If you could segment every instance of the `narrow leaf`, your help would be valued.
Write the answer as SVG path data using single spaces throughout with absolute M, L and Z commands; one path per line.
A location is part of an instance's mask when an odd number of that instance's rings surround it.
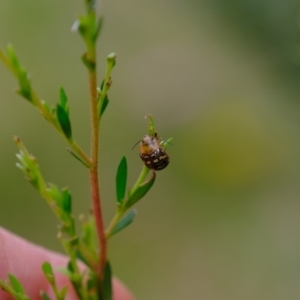
M 80 16 L 77 20 L 78 22 L 77 29 L 80 34 L 83 38 L 85 40 L 86 40 L 86 36 L 88 33 L 89 27 L 89 23 L 88 16 Z
M 16 277 L 11 274 L 9 274 L 9 280 L 11 284 L 11 285 L 16 293 L 21 294 L 25 294 L 25 293 L 24 289 L 19 281 Z
M 26 71 L 21 68 L 20 69 L 18 72 L 18 79 L 20 88 L 21 89 L 17 90 L 17 93 L 29 101 L 32 102 L 31 87 L 29 79 L 27 74 Z
M 105 80 L 103 79 L 100 86 L 100 90 L 102 91 L 104 86 Z
M 87 53 L 84 53 L 81 57 L 83 63 L 87 68 L 88 70 L 93 71 L 95 70 L 96 66 L 95 62 L 92 61 L 88 58 Z
M 103 26 L 103 21 L 104 21 L 103 17 L 100 17 L 97 23 L 96 31 L 95 34 L 94 39 L 94 41 L 95 43 L 100 34 Z
M 103 287 L 103 300 L 112 300 L 112 273 L 110 265 L 108 261 L 107 260 L 104 270 L 104 275 L 102 289 Z
M 69 116 L 68 112 L 59 104 L 57 104 L 56 109 L 57 118 L 62 129 L 66 137 L 69 139 L 72 137 L 71 122 L 70 124 Z
M 7 50 L 6 48 L 8 58 L 13 69 L 15 76 L 18 77 L 19 73 L 19 71 L 21 68 L 20 64 L 15 53 L 13 46 L 9 44 L 8 46 L 7 44 Z
M 68 189 L 64 188 L 61 193 L 62 197 L 62 207 L 64 211 L 68 214 L 71 214 L 72 210 L 72 200 L 71 195 Z
M 127 180 L 127 161 L 125 156 L 123 156 L 119 164 L 116 175 L 116 187 L 117 201 L 120 205 L 123 202 L 125 195 Z
M 100 113 L 100 117 L 103 115 L 106 109 L 109 102 L 109 100 L 107 96 L 105 96 L 101 105 Z
M 66 111 L 68 112 L 68 101 L 67 96 L 65 92 L 63 87 L 60 87 L 60 104 L 65 110 Z
M 43 290 L 42 292 L 41 290 L 40 295 L 42 299 L 43 300 L 51 300 L 51 299 Z
M 96 248 L 97 242 L 96 226 L 95 225 L 94 217 L 90 216 L 88 219 L 81 224 L 82 236 L 81 240 L 86 247 L 91 250 Z
M 79 299 L 80 299 L 81 295 L 81 290 L 80 292 L 81 286 L 78 282 L 82 280 L 80 279 L 82 278 L 78 277 L 78 274 L 76 274 L 72 265 L 71 261 L 70 260 L 67 267 L 67 271 L 69 271 L 69 275 L 68 273 L 65 273 L 69 278 L 76 293 Z M 60 271 L 63 271 L 63 269 L 60 269 Z
M 17 93 L 32 103 L 31 87 L 29 78 L 26 71 L 23 69 L 18 60 L 12 45 L 8 45 L 7 48 L 7 52 L 8 62 L 6 59 L 5 61 L 7 65 L 17 78 L 19 83 L 19 90 L 17 90 Z
M 161 141 L 160 143 L 163 147 L 163 148 L 167 149 L 165 148 L 169 145 L 173 145 L 171 143 L 173 139 L 174 138 L 169 138 L 169 139 L 165 141 Z
M 68 287 L 66 286 L 64 286 L 60 291 L 60 293 L 59 291 L 60 297 L 61 299 L 65 299 L 66 295 L 68 291 Z
M 61 273 L 65 275 L 70 279 L 72 280 L 73 278 L 73 273 L 67 268 L 61 267 L 57 267 L 57 270 Z
M 91 271 L 91 273 L 90 271 L 88 275 L 87 286 L 86 284 L 87 288 L 87 289 L 90 294 L 94 294 L 95 292 L 99 292 L 99 286 L 96 274 L 95 273 Z
M 90 166 L 86 163 L 75 153 L 69 148 L 67 148 L 67 151 L 75 158 L 79 161 L 85 166 L 88 168 L 90 168 Z
M 113 230 L 110 236 L 114 235 L 118 232 L 122 230 L 132 223 L 137 213 L 137 211 L 135 210 L 133 210 L 130 212 L 121 219 L 117 224 Z
M 89 263 L 78 249 L 76 252 L 76 257 L 77 259 L 82 261 L 82 262 L 88 266 L 89 266 Z
M 155 181 L 156 175 L 156 174 L 154 171 L 151 176 L 148 181 L 147 181 L 141 185 L 130 195 L 128 200 L 126 203 L 126 209 L 130 208 L 132 206 L 147 194 L 147 193 L 151 188 Z
M 49 262 L 44 262 L 42 265 L 42 269 L 46 277 L 51 276 L 53 276 L 53 271 L 52 267 Z

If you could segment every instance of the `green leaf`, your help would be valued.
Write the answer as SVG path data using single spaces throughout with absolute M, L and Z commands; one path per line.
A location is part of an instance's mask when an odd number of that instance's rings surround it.
M 80 16 L 77 20 L 78 24 L 77 25 L 77 29 L 78 31 L 85 41 L 86 41 L 86 37 L 85 36 L 87 35 L 89 28 L 89 20 L 88 16 Z
M 83 255 L 79 250 L 76 250 L 76 258 L 81 261 L 88 266 L 89 266 L 89 263 L 88 262 Z
M 127 161 L 125 156 L 123 156 L 119 164 L 116 175 L 116 187 L 117 201 L 120 205 L 124 200 L 126 190 L 127 178 Z
M 82 163 L 85 167 L 90 168 L 90 166 L 83 160 L 74 152 L 69 148 L 67 148 L 67 151 L 76 159 Z
M 40 295 L 42 299 L 43 300 L 51 300 L 51 299 L 43 290 L 42 292 L 41 290 Z
M 32 98 L 30 80 L 29 80 L 27 72 L 23 69 L 18 60 L 12 45 L 8 45 L 7 48 L 7 54 L 9 67 L 10 69 L 14 74 L 17 78 L 19 83 L 19 89 L 17 93 L 29 101 L 32 102 Z
M 149 135 L 151 135 L 151 136 L 155 135 L 156 132 L 154 123 L 154 119 L 151 114 L 149 114 L 144 117 L 149 119 L 148 130 Z
M 59 295 L 60 295 L 60 299 L 64 299 L 65 298 L 68 291 L 68 287 L 66 286 L 65 286 L 60 290 Z
M 106 109 L 109 102 L 109 100 L 107 94 L 107 89 L 106 92 L 104 90 L 104 88 L 105 80 L 103 80 L 101 84 L 100 88 L 97 88 L 98 96 L 98 103 L 97 107 L 99 118 L 103 115 Z M 105 94 L 104 98 L 102 97 L 102 93 L 105 93 Z
M 169 145 L 173 145 L 171 143 L 173 139 L 174 138 L 170 138 L 165 141 L 161 141 L 163 142 L 159 144 L 163 145 L 161 146 L 166 149 L 166 147 Z
M 15 76 L 18 77 L 19 73 L 19 71 L 21 68 L 20 64 L 15 53 L 13 46 L 9 44 L 7 47 L 6 52 L 7 50 L 7 56 L 10 62 L 11 66 L 13 69 Z
M 100 117 L 103 115 L 109 102 L 109 100 L 107 96 L 107 94 L 103 100 L 102 105 L 101 103 Z
M 141 185 L 130 195 L 128 200 L 125 205 L 126 209 L 130 208 L 132 206 L 147 194 L 147 193 L 151 188 L 155 181 L 156 175 L 156 174 L 154 171 L 151 176 L 148 181 L 147 181 Z
M 69 268 L 59 267 L 57 267 L 57 270 L 61 273 L 65 275 L 71 280 L 72 280 L 74 275 L 73 276 L 73 272 L 70 271 Z
M 57 118 L 60 125 L 65 135 L 68 139 L 71 139 L 72 135 L 71 124 L 69 119 L 69 115 L 67 111 L 65 111 L 64 107 L 63 107 L 59 104 L 57 104 L 56 109 Z
M 85 0 L 87 11 L 89 13 L 94 12 L 96 8 L 97 2 L 97 0 Z
M 72 200 L 70 192 L 67 188 L 63 188 L 61 192 L 62 198 L 62 207 L 64 211 L 68 214 L 71 214 L 72 210 Z
M 96 66 L 95 62 L 92 61 L 88 58 L 87 53 L 84 53 L 81 57 L 83 63 L 87 68 L 90 71 L 94 71 L 96 67 Z
M 16 293 L 21 294 L 25 294 L 25 291 L 23 287 L 17 278 L 11 274 L 9 274 L 9 280 L 11 284 L 11 285 Z
M 110 236 L 114 235 L 125 228 L 132 223 L 137 213 L 137 211 L 136 210 L 132 210 L 119 221 L 113 230 Z
M 67 113 L 68 111 L 68 101 L 67 96 L 63 88 L 64 87 L 60 87 L 60 104 L 64 109 Z
M 42 265 L 42 269 L 45 276 L 47 280 L 51 285 L 55 285 L 55 278 L 54 276 L 52 267 L 49 262 L 44 262 Z
M 97 239 L 96 228 L 94 218 L 93 216 L 89 216 L 89 218 L 85 221 L 83 222 L 81 226 L 82 234 L 82 241 L 87 248 L 91 251 L 91 250 L 96 248 L 97 243 Z
M 42 265 L 42 269 L 44 273 L 44 274 L 48 279 L 48 275 L 49 276 L 53 277 L 53 271 L 52 267 L 49 262 L 44 262 Z
M 94 41 L 95 43 L 100 34 L 103 26 L 104 21 L 103 17 L 100 17 L 97 23 L 97 25 L 94 38 Z
M 51 196 L 51 198 L 55 200 L 56 205 L 60 208 L 62 207 L 62 203 L 60 190 L 59 189 L 56 185 L 49 183 L 48 191 Z
M 75 225 L 74 220 L 71 214 L 72 204 L 71 199 L 71 195 L 68 189 L 64 187 L 61 191 L 56 185 L 49 183 L 48 186 L 47 190 L 47 194 L 51 197 L 51 203 L 49 203 L 52 209 L 58 217 L 62 223 L 61 225 L 62 225 L 60 229 L 66 233 L 71 234 L 73 237 L 73 233 L 75 230 Z
M 103 296 L 103 300 L 112 300 L 112 273 L 110 265 L 108 261 L 107 261 L 105 265 L 104 272 L 104 276 L 102 284 Z
M 66 275 L 67 275 L 70 280 L 75 291 L 78 296 L 79 300 L 80 299 L 81 291 L 80 292 L 82 285 L 81 287 L 81 282 L 82 278 L 81 275 L 77 274 L 76 273 L 72 265 L 71 261 L 70 260 L 67 266 L 67 269 L 60 268 L 58 269 Z
M 105 80 L 102 80 L 100 87 L 101 92 L 102 91 L 104 86 Z
M 40 102 L 44 108 L 49 114 L 49 115 L 53 115 L 51 116 L 55 115 L 55 111 L 54 107 L 53 107 L 46 102 L 47 101 L 41 100 Z
M 86 283 L 87 290 L 89 293 L 90 298 L 88 299 L 93 299 L 98 300 L 99 298 L 100 292 L 101 294 L 99 287 L 98 280 L 96 275 L 94 272 L 90 271 L 88 275 L 87 284 Z
M 96 19 L 95 14 L 89 14 L 81 16 L 80 16 L 76 21 L 74 25 L 72 26 L 73 30 L 77 30 L 83 39 L 86 45 L 88 50 L 90 50 L 94 47 L 95 43 L 95 38 L 97 29 L 96 28 Z
M 31 87 L 30 82 L 28 78 L 28 76 L 25 70 L 21 68 L 18 71 L 18 78 L 20 89 L 16 92 L 20 95 L 29 101 L 32 102 Z
M 14 137 L 14 140 L 20 150 L 20 152 L 16 155 L 20 162 L 21 163 L 17 163 L 17 167 L 21 169 L 30 183 L 39 191 L 43 190 L 44 185 L 44 181 L 40 172 L 38 164 L 36 158 L 29 154 L 29 153 L 22 142 L 19 137 Z

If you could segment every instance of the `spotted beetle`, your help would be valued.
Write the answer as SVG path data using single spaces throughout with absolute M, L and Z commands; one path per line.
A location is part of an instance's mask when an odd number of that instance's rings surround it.
M 170 159 L 168 155 L 163 147 L 160 143 L 156 132 L 153 136 L 149 135 L 145 135 L 140 142 L 139 147 L 139 153 L 141 158 L 146 166 L 151 169 L 155 171 L 158 171 L 163 169 L 168 166 Z

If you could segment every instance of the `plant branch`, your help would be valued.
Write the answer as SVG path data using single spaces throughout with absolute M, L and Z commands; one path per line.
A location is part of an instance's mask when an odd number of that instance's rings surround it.
M 147 176 L 150 170 L 147 166 L 143 165 L 143 168 L 141 173 L 134 186 L 130 191 L 129 193 L 129 197 L 128 197 L 129 199 L 131 195 L 134 194 L 134 193 L 138 188 L 141 184 L 143 184 L 146 179 Z
M 141 185 L 145 182 L 150 169 L 144 165 L 140 174 L 133 188 L 129 191 L 128 195 L 128 199 L 118 206 L 117 210 L 111 222 L 107 228 L 105 232 L 106 238 L 109 239 L 113 234 L 113 232 L 115 228 L 118 223 L 122 218 L 129 208 L 125 205 L 130 198 Z
M 90 158 L 91 162 L 90 175 L 91 192 L 92 194 L 93 210 L 96 226 L 99 245 L 100 254 L 99 259 L 99 268 L 95 271 L 100 281 L 101 282 L 106 261 L 106 239 L 104 231 L 104 225 L 101 206 L 99 183 L 98 163 L 99 159 L 99 122 L 97 110 L 98 101 L 97 86 L 97 80 L 96 71 L 93 67 L 93 69 L 89 69 L 89 76 L 90 98 L 91 120 L 91 154 Z M 92 47 L 89 51 L 88 56 L 90 61 L 92 61 L 96 66 L 96 56 L 95 47 Z

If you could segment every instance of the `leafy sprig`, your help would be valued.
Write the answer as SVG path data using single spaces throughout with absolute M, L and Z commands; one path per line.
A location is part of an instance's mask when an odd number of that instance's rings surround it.
M 24 174 L 27 179 L 46 201 L 59 221 L 59 229 L 58 236 L 69 258 L 68 265 L 59 268 L 70 280 L 80 300 L 112 300 L 112 269 L 107 257 L 107 246 L 108 240 L 133 222 L 137 211 L 132 207 L 147 194 L 155 182 L 156 173 L 144 165 L 140 174 L 132 188 L 127 187 L 128 165 L 125 155 L 121 160 L 116 171 L 116 211 L 114 216 L 106 229 L 103 220 L 99 176 L 99 140 L 101 120 L 109 103 L 108 93 L 112 83 L 111 74 L 116 62 L 116 54 L 112 53 L 107 56 L 105 76 L 100 85 L 98 85 L 97 70 L 96 43 L 103 25 L 103 18 L 96 15 L 96 0 L 84 0 L 86 13 L 79 16 L 72 28 L 80 34 L 86 46 L 86 51 L 81 55 L 81 59 L 87 70 L 89 79 L 89 92 L 91 116 L 91 152 L 88 156 L 75 141 L 70 117 L 69 100 L 66 92 L 62 86 L 59 90 L 59 101 L 54 107 L 38 96 L 33 87 L 28 73 L 20 63 L 12 46 L 8 45 L 5 52 L 0 49 L 0 59 L 17 79 L 19 87 L 17 93 L 31 103 L 65 140 L 69 146 L 68 151 L 88 169 L 89 175 L 93 208 L 87 216 L 80 216 L 80 231 L 76 229 L 74 217 L 72 213 L 72 197 L 68 188 L 59 188 L 55 185 L 47 182 L 43 176 L 36 158 L 31 155 L 19 137 L 14 137 L 14 141 L 19 149 L 17 166 Z M 30 300 L 21 284 L 15 276 L 8 274 L 8 280 L 0 280 L 0 287 L 17 300 Z M 43 273 L 53 291 L 56 300 L 64 300 L 68 292 L 66 287 L 59 289 L 56 283 L 53 267 L 46 261 L 42 266 Z M 146 115 L 149 119 L 148 132 L 152 137 L 156 132 L 152 115 Z M 46 300 L 51 299 L 45 292 L 41 290 L 41 299 Z M 170 139 L 160 144 L 165 148 L 170 143 Z M 83 262 L 86 267 L 79 267 L 79 259 Z

